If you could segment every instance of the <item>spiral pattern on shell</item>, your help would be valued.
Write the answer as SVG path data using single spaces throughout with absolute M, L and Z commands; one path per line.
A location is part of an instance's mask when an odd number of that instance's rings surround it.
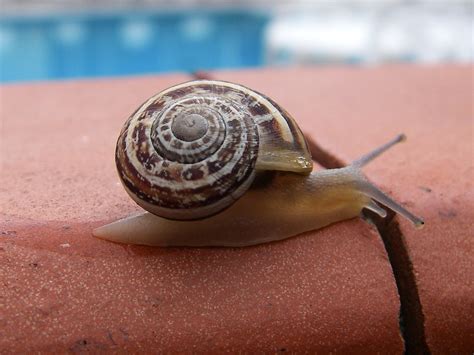
M 118 140 L 116 155 L 116 163 L 124 185 L 135 201 L 151 212 L 167 218 L 182 219 L 191 219 L 204 217 L 219 211 L 229 205 L 245 191 L 253 178 L 259 143 L 257 128 L 250 113 L 229 96 L 222 95 L 222 86 L 190 83 L 186 86 L 169 90 L 143 106 L 128 120 Z
M 220 211 L 235 202 L 249 187 L 253 180 L 262 137 L 269 137 L 279 130 L 274 117 L 280 108 L 256 92 L 239 85 L 217 81 L 193 81 L 172 87 L 150 98 L 127 120 L 118 139 L 116 151 L 116 163 L 119 175 L 127 191 L 136 202 L 151 213 L 167 218 L 187 220 L 207 217 Z M 294 145 L 305 146 L 304 138 L 287 137 L 288 151 L 294 151 Z M 280 121 L 301 133 L 289 123 L 291 119 L 285 116 Z M 269 153 L 271 166 L 275 153 Z M 293 136 L 289 129 L 286 136 Z

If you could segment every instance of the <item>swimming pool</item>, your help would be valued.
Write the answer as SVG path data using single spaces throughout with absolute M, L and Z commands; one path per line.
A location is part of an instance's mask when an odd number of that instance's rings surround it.
M 180 71 L 190 72 L 203 69 L 236 68 L 262 65 L 264 53 L 264 30 L 269 19 L 265 14 L 240 10 L 220 11 L 146 12 L 128 13 L 68 15 L 0 18 L 0 82 L 9 82 L 69 78 L 111 76 Z

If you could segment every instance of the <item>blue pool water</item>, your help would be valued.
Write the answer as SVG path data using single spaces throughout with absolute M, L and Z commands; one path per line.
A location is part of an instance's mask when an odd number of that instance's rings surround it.
M 258 66 L 263 63 L 264 39 L 264 32 L 268 19 L 264 14 L 242 11 L 199 11 L 191 12 L 136 13 L 118 14 L 93 14 L 74 16 L 0 18 L 0 82 L 7 82 L 84 77 L 113 76 L 174 71 L 192 71 L 206 69 Z

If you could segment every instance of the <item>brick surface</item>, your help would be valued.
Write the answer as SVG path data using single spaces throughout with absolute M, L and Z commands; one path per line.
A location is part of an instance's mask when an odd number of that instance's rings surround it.
M 433 353 L 471 353 L 474 349 L 474 329 L 472 320 L 474 299 L 472 255 L 473 251 L 474 219 L 473 87 L 472 66 L 411 67 L 407 65 L 372 69 L 331 68 L 327 69 L 295 69 L 278 74 L 273 71 L 251 71 L 235 73 L 223 72 L 213 74 L 215 78 L 239 82 L 267 93 L 294 115 L 304 130 L 335 156 L 349 162 L 403 131 L 409 137 L 407 142 L 393 149 L 364 169 L 369 177 L 414 212 L 424 217 L 427 226 L 422 230 L 416 230 L 406 221 L 398 217 L 412 260 L 425 320 L 426 341 Z
M 389 262 L 378 234 L 366 224 L 356 219 L 276 243 L 241 249 L 211 248 L 192 249 L 180 248 L 165 249 L 118 245 L 93 238 L 90 231 L 95 227 L 140 209 L 130 201 L 120 185 L 113 162 L 115 139 L 126 117 L 147 97 L 169 85 L 186 80 L 184 75 L 160 77 L 5 86 L 1 88 L 2 150 L 0 245 L 0 348 L 9 352 L 107 350 L 145 351 L 152 349 L 167 351 L 316 351 L 361 351 L 399 353 L 404 349 L 398 326 L 399 299 Z M 295 80 L 287 92 L 298 97 L 299 87 Z M 302 119 L 307 129 L 313 114 L 309 109 Z M 287 73 L 274 73 L 286 82 Z M 273 96 L 270 82 L 264 91 Z

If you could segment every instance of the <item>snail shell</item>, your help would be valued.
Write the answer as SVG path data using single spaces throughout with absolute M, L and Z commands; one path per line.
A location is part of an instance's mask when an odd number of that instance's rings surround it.
M 243 86 L 227 82 L 211 80 L 198 80 L 177 85 L 157 94 L 144 103 L 126 122 L 119 136 L 116 149 L 116 164 L 120 178 L 126 190 L 135 202 L 151 213 L 168 219 L 189 220 L 207 217 L 217 213 L 228 207 L 241 197 L 250 186 L 258 170 L 273 170 L 288 171 L 308 175 L 312 170 L 312 161 L 304 136 L 293 118 L 282 108 L 266 96 Z

